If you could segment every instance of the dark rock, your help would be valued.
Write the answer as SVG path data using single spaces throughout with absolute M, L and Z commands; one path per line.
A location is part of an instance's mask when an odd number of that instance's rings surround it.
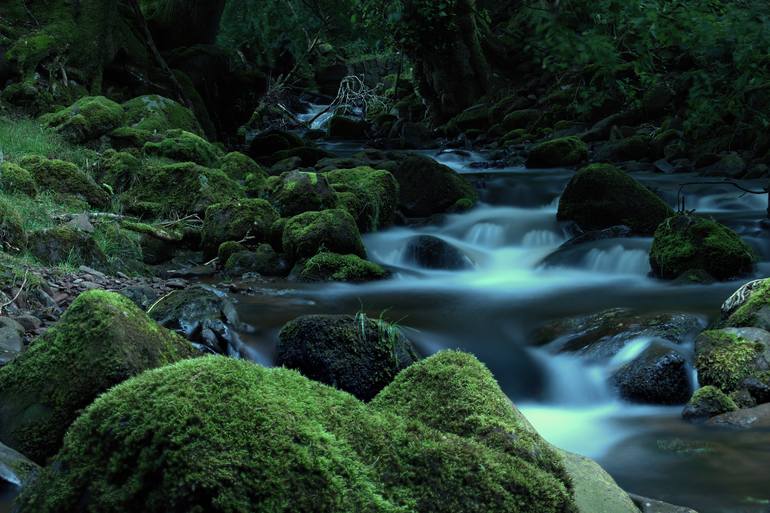
M 130 286 L 120 289 L 118 292 L 129 299 L 135 304 L 144 310 L 146 310 L 161 297 L 157 290 L 149 286 L 143 285 L 137 285 L 135 286 Z
M 336 387 L 351 393 L 362 400 L 370 400 L 402 370 L 418 360 L 418 356 L 412 344 L 397 327 L 378 320 L 373 320 L 360 315 L 325 316 L 317 315 L 300 317 L 284 326 L 280 333 L 276 356 L 276 364 L 299 370 L 307 377 Z
M 670 504 L 660 501 L 632 494 L 629 494 L 632 500 L 642 513 L 697 513 L 697 512 L 689 508 Z
M 400 189 L 400 196 L 399 205 L 404 214 L 410 217 L 428 217 L 434 214 L 446 212 L 461 203 L 466 203 L 470 208 L 476 201 L 477 195 L 472 185 L 450 168 L 440 164 L 430 158 L 418 156 L 413 156 L 400 161 L 396 167 L 391 171 L 399 183 Z
M 107 258 L 96 243 L 92 235 L 85 232 L 62 226 L 61 227 L 32 231 L 29 235 L 29 252 L 42 262 L 48 265 L 56 265 L 67 262 L 86 265 L 90 267 L 103 268 L 107 267 Z
M 691 397 L 692 389 L 686 359 L 680 352 L 662 344 L 654 343 L 649 347 L 638 357 L 615 372 L 611 379 L 612 384 L 616 387 L 622 398 L 634 402 L 648 404 L 683 404 Z
M 585 232 L 570 239 L 561 245 L 557 250 L 557 251 L 577 246 L 582 244 L 604 240 L 630 237 L 632 235 L 632 231 L 630 227 L 623 225 L 619 225 L 600 230 L 596 230 Z
M 233 254 L 228 258 L 225 264 L 225 271 L 232 276 L 240 276 L 247 273 L 257 273 L 263 276 L 288 276 L 290 269 L 288 264 L 284 258 L 273 250 L 269 244 L 261 244 L 253 251 L 240 251 Z
M 770 403 L 770 383 L 767 379 L 763 380 L 756 377 L 749 377 L 741 382 L 740 387 L 748 392 L 757 404 Z
M 437 237 L 428 235 L 414 236 L 407 243 L 404 255 L 404 259 L 408 262 L 427 269 L 450 270 L 462 270 L 471 268 L 473 265 L 469 258 L 452 245 Z
M 765 430 L 770 429 L 770 403 L 766 403 L 753 408 L 737 410 L 722 414 L 712 418 L 707 423 L 708 426 L 721 427 L 741 430 L 754 429 L 760 429 Z
M 329 138 L 342 139 L 349 139 L 356 140 L 365 138 L 367 133 L 368 125 L 364 120 L 350 116 L 340 115 L 335 115 L 329 120 L 328 131 Z

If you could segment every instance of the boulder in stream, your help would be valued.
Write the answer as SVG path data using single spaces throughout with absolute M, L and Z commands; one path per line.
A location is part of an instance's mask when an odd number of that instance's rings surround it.
M 770 330 L 770 279 L 753 280 L 742 286 L 726 300 L 721 309 L 722 325 L 729 327 L 753 327 Z
M 756 328 L 725 328 L 725 329 L 705 331 L 697 337 L 695 347 L 695 365 L 701 385 L 712 385 L 727 393 L 738 390 L 744 380 L 753 377 L 763 378 L 770 369 L 770 332 Z
M 358 283 L 381 280 L 387 278 L 389 273 L 377 264 L 363 259 L 355 255 L 343 255 L 327 252 L 321 252 L 307 260 L 302 266 L 297 280 L 304 282 L 325 282 L 334 281 Z
M 268 197 L 282 217 L 291 217 L 309 211 L 317 211 L 334 208 L 339 204 L 337 195 L 324 174 L 312 172 L 304 172 L 295 170 L 283 174 L 279 177 L 269 182 Z
M 552 168 L 576 166 L 588 160 L 588 147 L 579 137 L 572 136 L 549 140 L 539 143 L 532 148 L 529 153 L 526 164 L 530 168 Z
M 431 158 L 420 156 L 411 156 L 401 159 L 391 172 L 399 183 L 400 192 L 399 199 L 399 207 L 407 217 L 427 217 L 452 210 L 464 210 L 473 206 L 477 200 L 477 195 L 475 189 L 467 180 L 450 168 L 437 162 Z
M 472 261 L 459 250 L 449 243 L 438 237 L 429 235 L 419 235 L 411 238 L 406 242 L 406 246 L 404 254 L 404 260 L 409 263 L 425 269 L 457 271 L 469 269 L 473 267 Z
M 612 385 L 616 388 L 623 399 L 636 403 L 665 405 L 672 404 L 682 404 L 688 401 L 692 392 L 692 386 L 686 358 L 678 351 L 667 345 L 659 343 L 653 343 L 636 358 L 616 371 L 611 378 Z
M 705 421 L 712 417 L 728 412 L 734 411 L 739 408 L 734 401 L 726 394 L 716 387 L 708 385 L 697 390 L 689 400 L 682 413 L 682 417 L 687 421 L 694 422 Z

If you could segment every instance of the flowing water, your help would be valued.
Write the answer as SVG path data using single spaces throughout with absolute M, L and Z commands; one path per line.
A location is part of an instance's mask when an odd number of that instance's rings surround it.
M 699 315 L 704 327 L 718 316 L 720 304 L 746 280 L 710 285 L 677 285 L 651 279 L 648 258 L 650 238 L 631 238 L 596 241 L 562 251 L 543 262 L 571 237 L 567 226 L 556 221 L 557 199 L 573 172 L 566 170 L 499 169 L 481 174 L 471 164 L 484 158 L 477 154 L 442 154 L 435 158 L 474 179 L 483 202 L 471 212 L 449 216 L 437 224 L 414 227 L 398 227 L 364 237 L 369 257 L 395 271 L 389 281 L 362 285 L 304 285 L 284 283 L 266 286 L 257 297 L 240 297 L 242 318 L 257 329 L 248 339 L 258 361 L 271 363 L 280 325 L 299 315 L 313 313 L 353 313 L 362 309 L 370 315 L 398 322 L 425 355 L 449 347 L 473 352 L 492 369 L 504 389 L 546 439 L 563 448 L 595 458 L 614 476 L 621 486 L 632 492 L 694 507 L 702 513 L 757 513 L 770 511 L 770 433 L 715 431 L 681 422 L 681 407 L 641 407 L 620 401 L 605 383 L 610 369 L 634 358 L 650 343 L 649 339 L 632 340 L 608 363 L 594 363 L 532 346 L 531 332 L 551 320 L 625 306 L 639 312 L 679 312 Z M 766 196 L 742 196 L 729 186 L 708 185 L 686 188 L 686 207 L 716 218 L 739 232 L 762 255 L 757 275 L 765 275 L 770 267 L 770 251 L 761 221 L 768 205 Z M 457 247 L 473 265 L 464 271 L 425 270 L 411 262 L 404 246 L 415 235 L 433 235 Z M 677 204 L 678 183 L 699 180 L 698 176 L 638 174 L 637 178 L 660 193 L 672 206 Z

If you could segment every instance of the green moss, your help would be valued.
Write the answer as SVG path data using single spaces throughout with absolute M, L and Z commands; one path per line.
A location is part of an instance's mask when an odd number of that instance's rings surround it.
M 411 156 L 399 162 L 391 171 L 399 185 L 399 206 L 406 216 L 419 217 L 427 217 L 434 214 L 445 212 L 454 206 L 460 199 L 465 199 L 474 204 L 477 200 L 477 194 L 473 186 L 464 178 L 448 167 L 440 164 L 430 158 L 419 156 Z
M 102 208 L 107 206 L 111 200 L 109 194 L 96 183 L 89 175 L 82 171 L 74 164 L 60 160 L 46 158 L 36 155 L 31 155 L 21 158 L 18 165 L 30 172 L 41 189 L 74 196 L 82 199 L 93 206 Z
M 158 156 L 181 162 L 193 162 L 200 165 L 210 167 L 215 165 L 222 153 L 218 148 L 199 136 L 195 134 L 181 130 L 170 130 L 165 132 L 163 140 L 159 142 L 149 142 L 144 145 L 144 152 L 148 155 Z
M 678 215 L 668 219 L 657 228 L 650 254 L 650 262 L 654 273 L 661 278 L 672 279 L 687 271 L 700 269 L 705 271 L 718 280 L 724 280 L 751 272 L 755 259 L 754 251 L 734 232 L 725 226 L 713 220 L 693 215 Z
M 96 243 L 92 235 L 66 226 L 29 231 L 29 238 L 28 249 L 30 254 L 43 264 L 53 266 L 61 264 L 70 264 L 74 266 L 85 265 L 99 269 L 108 270 L 107 257 Z
M 130 153 L 122 151 L 107 150 L 102 154 L 98 165 L 100 181 L 109 185 L 115 193 L 121 193 L 127 190 L 135 183 L 138 178 L 142 168 L 142 162 L 136 157 Z
M 502 127 L 505 132 L 509 132 L 513 130 L 523 130 L 528 131 L 542 118 L 543 114 L 541 111 L 534 109 L 524 109 L 510 112 L 502 119 Z
M 734 334 L 719 330 L 712 330 L 701 334 L 696 345 L 696 352 L 695 365 L 701 385 L 712 385 L 727 393 L 736 389 L 742 381 L 757 372 L 756 361 L 762 350 L 762 346 L 756 342 L 751 341 Z
M 701 405 L 707 403 L 712 405 L 722 413 L 738 410 L 738 408 L 734 401 L 717 387 L 713 386 L 706 386 L 699 389 L 695 392 L 690 400 L 689 404 L 697 404 Z
M 76 143 L 80 143 L 95 139 L 112 131 L 123 123 L 124 115 L 123 108 L 118 104 L 102 96 L 96 97 L 83 97 L 70 106 L 53 113 L 44 115 L 39 119 L 45 125 L 58 131 L 68 140 Z
M 175 129 L 181 130 L 202 136 L 203 131 L 194 114 L 186 107 L 171 99 L 157 95 L 146 95 L 132 99 L 122 104 L 126 114 L 126 125 L 131 128 L 152 133 L 160 133 Z
M 245 196 L 242 187 L 219 170 L 206 168 L 190 162 L 145 167 L 136 183 L 123 197 L 127 208 L 132 212 L 157 216 L 176 214 L 183 216 L 195 213 L 200 215 L 204 213 L 206 208 L 212 204 L 230 201 Z
M 312 257 L 322 249 L 341 254 L 352 254 L 365 258 L 366 254 L 359 231 L 353 218 L 347 211 L 338 209 L 315 212 L 307 212 L 290 218 L 285 224 L 282 237 L 282 247 L 292 261 Z
M 527 167 L 534 168 L 543 168 L 566 167 L 578 165 L 588 159 L 588 150 L 587 146 L 583 141 L 576 137 L 564 137 L 543 142 L 534 146 L 530 151 L 527 161 Z
M 95 153 L 80 146 L 74 145 L 68 142 L 57 132 L 45 127 L 37 120 L 25 118 L 14 118 L 0 117 L 0 147 L 3 153 L 4 159 L 16 162 L 26 155 L 55 156 L 59 159 L 75 163 L 79 166 L 84 166 L 87 162 L 95 160 Z
M 487 130 L 491 125 L 489 108 L 482 105 L 478 105 L 470 108 L 462 112 L 450 121 L 448 125 L 451 130 L 467 131 L 474 130 Z
M 324 210 L 338 207 L 338 197 L 325 176 L 314 173 L 298 171 L 291 171 L 281 175 L 277 180 L 268 181 L 269 188 L 267 196 L 283 217 L 291 217 L 304 212 Z
M 120 127 L 109 133 L 110 142 L 112 146 L 117 149 L 142 149 L 146 143 L 155 141 L 160 137 L 150 131 L 128 127 Z
M 22 194 L 34 197 L 37 193 L 37 185 L 31 173 L 25 169 L 11 162 L 3 162 L 0 166 L 0 190 L 4 193 L 9 193 Z
M 71 305 L 56 325 L 30 345 L 28 350 L 0 370 L 0 440 L 39 462 L 56 453 L 66 430 L 84 408 L 100 394 L 116 384 L 149 368 L 165 365 L 194 354 L 191 346 L 179 336 L 158 326 L 128 299 L 118 294 L 102 291 L 92 291 L 81 294 Z
M 209 259 L 216 257 L 220 244 L 229 241 L 240 241 L 246 238 L 255 243 L 264 242 L 269 240 L 272 225 L 280 216 L 267 201 L 260 199 L 243 199 L 214 204 L 206 209 L 202 234 L 202 242 L 204 253 L 204 258 Z
M 108 269 L 114 272 L 122 272 L 128 274 L 146 274 L 147 270 L 143 264 L 144 259 L 141 241 L 141 235 L 133 231 L 122 228 L 119 223 L 106 221 L 108 222 L 97 223 L 93 238 L 97 248 L 105 255 Z
M 217 253 L 217 257 L 219 261 L 222 265 L 226 264 L 231 256 L 242 251 L 246 251 L 246 247 L 242 243 L 234 241 L 227 241 L 220 244 Z
M 13 204 L 3 198 L 0 198 L 0 245 L 4 251 L 17 252 L 25 248 L 27 244 L 27 236 L 23 227 L 23 222 L 20 216 L 14 207 Z
M 582 169 L 572 177 L 560 199 L 557 216 L 560 221 L 574 221 L 584 230 L 603 229 L 618 225 L 626 225 L 639 234 L 652 234 L 661 223 L 674 212 L 656 195 L 626 173 L 609 164 L 592 164 Z
M 391 173 L 366 167 L 358 167 L 351 169 L 338 169 L 326 173 L 325 177 L 337 193 L 341 204 L 356 220 L 359 228 L 362 232 L 375 231 L 392 225 L 395 217 L 395 210 L 398 204 L 399 192 L 398 183 Z
M 305 263 L 299 276 L 300 281 L 310 282 L 329 281 L 352 282 L 365 282 L 379 280 L 387 278 L 388 274 L 382 267 L 376 264 L 362 259 L 355 255 L 342 255 L 326 252 L 322 252 L 311 258 Z
M 745 303 L 732 313 L 725 323 L 726 327 L 748 327 L 760 325 L 758 314 L 770 305 L 770 281 L 763 281 L 757 289 L 752 291 Z
M 255 177 L 250 180 L 254 181 L 256 177 L 264 181 L 267 177 L 267 172 L 258 164 L 254 160 L 242 153 L 238 152 L 232 152 L 227 154 L 219 160 L 216 167 L 220 169 L 228 176 L 234 180 L 248 180 L 248 176 Z M 254 190 L 254 184 L 252 183 L 250 188 Z
M 111 513 L 134 511 L 156 513 L 260 511 L 404 513 L 418 511 L 441 513 L 571 513 L 576 510 L 559 462 L 555 471 L 539 467 L 536 461 L 552 450 L 525 427 L 508 423 L 512 407 L 496 388 L 488 386 L 496 396 L 490 400 L 506 404 L 507 409 L 487 412 L 501 417 L 496 427 L 511 426 L 505 435 L 511 446 L 532 444 L 524 457 L 494 448 L 474 437 L 462 437 L 392 413 L 389 408 L 370 408 L 348 394 L 311 381 L 290 370 L 264 368 L 248 362 L 219 357 L 205 357 L 147 372 L 118 386 L 95 401 L 69 430 L 63 450 L 34 484 L 25 489 L 19 503 L 20 513 L 89 510 Z M 457 367 L 453 380 L 466 380 L 465 375 L 477 372 L 469 360 L 464 368 Z M 423 401 L 428 403 L 444 384 L 425 384 Z M 424 365 L 441 365 L 442 356 Z

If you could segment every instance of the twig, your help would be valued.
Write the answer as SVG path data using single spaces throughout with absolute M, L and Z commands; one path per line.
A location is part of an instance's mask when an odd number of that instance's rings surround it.
M 15 302 L 20 296 L 24 289 L 26 285 L 29 271 L 29 269 L 25 269 L 25 272 L 22 283 L 14 297 L 9 300 L 10 301 L 5 302 L 0 305 L 0 312 Z

